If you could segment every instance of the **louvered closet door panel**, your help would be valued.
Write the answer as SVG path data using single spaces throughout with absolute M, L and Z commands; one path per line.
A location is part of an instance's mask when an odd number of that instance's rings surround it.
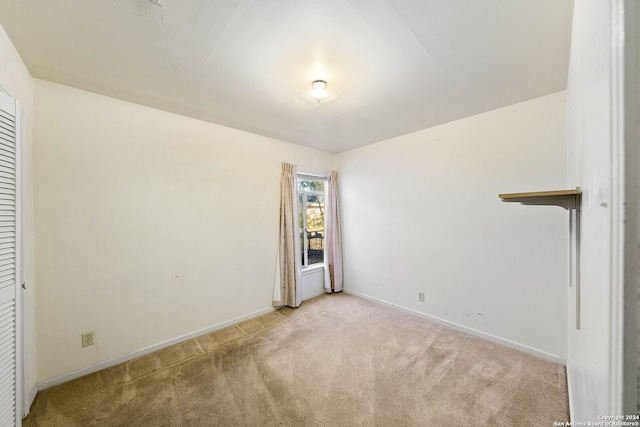
M 11 426 L 15 425 L 16 417 L 16 337 L 15 331 L 16 327 L 15 323 L 16 317 L 15 302 L 15 298 L 13 298 L 0 306 L 0 395 L 0 426 Z
M 17 290 L 17 283 L 16 279 L 17 269 L 16 258 L 17 254 L 16 213 L 16 136 L 17 130 L 15 117 L 16 107 L 15 101 L 0 92 L 0 427 L 13 426 L 20 423 L 17 405 L 18 400 L 17 373 L 18 358 L 16 294 Z

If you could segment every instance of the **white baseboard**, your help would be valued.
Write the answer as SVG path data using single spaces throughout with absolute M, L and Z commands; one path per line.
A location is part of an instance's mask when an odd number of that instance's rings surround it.
M 102 362 L 48 379 L 37 383 L 29 396 L 30 400 L 29 407 L 35 398 L 37 392 L 99 371 L 128 361 L 165 348 L 233 325 L 259 316 L 276 310 L 276 308 L 270 307 L 252 313 L 187 334 L 153 345 L 119 357 Z M 323 289 L 301 297 L 303 301 L 315 297 L 324 293 Z
M 128 361 L 165 348 L 233 325 L 268 313 L 277 310 L 271 306 L 230 320 L 150 346 L 116 358 L 105 361 L 42 381 L 37 383 L 29 394 L 29 408 L 35 398 L 37 392 L 99 371 Z M 416 315 L 490 341 L 566 366 L 566 359 L 537 349 L 489 334 L 411 309 L 349 289 L 344 289 L 344 292 L 350 294 L 388 306 L 395 309 Z M 325 290 L 319 290 L 305 296 L 301 299 L 306 300 L 323 294 Z
M 102 362 L 48 379 L 37 383 L 37 391 L 41 391 L 46 389 L 102 370 L 128 361 L 165 348 L 233 325 L 268 313 L 276 310 L 276 308 L 269 307 L 212 326 L 153 345 L 144 348 L 122 356 Z M 33 396 L 35 399 L 35 391 Z
M 38 391 L 37 384 L 34 384 L 34 385 L 28 394 L 26 404 L 23 409 L 24 413 L 23 414 L 23 418 L 27 416 L 29 414 L 30 410 L 31 407 Z
M 572 375 L 570 375 L 571 363 L 569 360 L 567 360 L 566 367 L 567 382 L 567 386 L 569 406 L 569 414 L 570 420 L 574 421 L 574 417 L 573 398 L 572 400 L 573 394 L 573 386 L 571 378 L 572 378 Z
M 395 309 L 425 318 L 461 331 L 487 340 L 492 342 L 512 348 L 562 365 L 566 365 L 566 359 L 562 357 L 531 347 L 506 339 L 496 336 L 443 319 L 408 308 L 374 297 L 364 294 L 360 292 L 344 288 L 344 292 L 350 294 L 372 301 L 376 302 Z

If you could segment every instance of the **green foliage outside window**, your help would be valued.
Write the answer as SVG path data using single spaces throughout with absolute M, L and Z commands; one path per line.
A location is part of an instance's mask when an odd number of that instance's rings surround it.
M 324 193 L 324 187 L 325 183 L 322 181 L 298 180 L 298 191 L 305 194 L 307 202 L 306 205 L 306 229 L 311 232 L 316 231 L 322 231 L 324 228 L 324 195 L 308 194 L 312 192 L 320 192 Z M 303 215 L 302 208 L 302 202 L 300 205 L 301 210 L 300 214 Z

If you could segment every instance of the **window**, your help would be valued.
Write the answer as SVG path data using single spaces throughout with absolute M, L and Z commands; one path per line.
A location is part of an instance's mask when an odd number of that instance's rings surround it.
M 321 179 L 313 179 L 303 175 L 298 178 L 298 195 L 300 218 L 300 233 L 301 263 L 303 268 L 324 263 L 324 235 L 325 213 L 325 181 Z

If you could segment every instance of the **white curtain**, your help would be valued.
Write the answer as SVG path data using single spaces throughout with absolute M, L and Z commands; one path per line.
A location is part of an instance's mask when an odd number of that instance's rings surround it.
M 328 187 L 326 205 L 325 228 L 325 252 L 324 250 L 325 262 L 324 276 L 325 282 L 325 293 L 337 292 L 341 292 L 343 288 L 342 254 L 341 245 L 339 211 L 337 185 L 336 181 L 337 175 L 335 171 L 331 171 L 328 177 L 327 183 Z
M 299 228 L 299 221 L 297 187 L 297 166 L 282 162 L 280 216 L 280 234 L 277 265 L 276 266 L 276 282 L 274 288 L 273 306 L 283 306 L 298 307 L 301 302 L 301 296 L 299 290 L 301 275 L 299 258 L 301 254 Z

